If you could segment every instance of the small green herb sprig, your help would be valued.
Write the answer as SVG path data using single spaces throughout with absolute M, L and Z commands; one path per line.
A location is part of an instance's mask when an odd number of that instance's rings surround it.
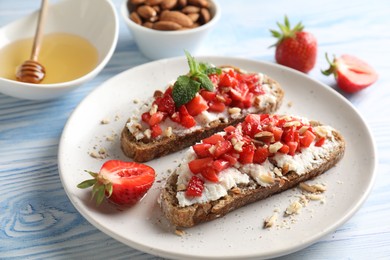
M 188 74 L 184 75 L 178 77 L 173 87 L 172 96 L 177 108 L 191 101 L 200 90 L 202 88 L 203 88 L 209 91 L 214 91 L 214 86 L 208 76 L 210 74 L 221 74 L 221 69 L 214 67 L 207 63 L 198 63 L 186 50 L 185 52 L 190 70 Z

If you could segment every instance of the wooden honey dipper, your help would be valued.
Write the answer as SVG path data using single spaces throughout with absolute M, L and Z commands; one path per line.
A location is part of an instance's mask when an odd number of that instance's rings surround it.
M 39 14 L 37 27 L 36 30 L 31 54 L 30 59 L 26 61 L 18 67 L 18 69 L 16 73 L 16 77 L 18 81 L 37 84 L 41 82 L 44 78 L 46 72 L 44 66 L 38 62 L 38 56 L 40 51 L 43 33 L 43 29 L 46 17 L 47 9 L 47 4 L 48 0 L 42 0 Z

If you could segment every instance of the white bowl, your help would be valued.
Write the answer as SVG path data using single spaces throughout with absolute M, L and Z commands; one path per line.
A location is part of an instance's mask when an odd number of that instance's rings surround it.
M 137 24 L 129 18 L 129 12 L 127 8 L 127 0 L 123 0 L 121 7 L 121 14 L 137 45 L 140 51 L 148 58 L 154 60 L 184 55 L 184 49 L 195 55 L 202 42 L 206 36 L 216 24 L 220 18 L 220 8 L 216 1 L 212 0 L 209 0 L 210 4 L 210 11 L 212 18 L 208 23 L 196 28 L 187 30 L 171 31 L 161 31 L 147 28 Z
M 48 7 L 47 19 L 45 25 L 45 33 L 61 32 L 78 35 L 88 40 L 98 50 L 98 64 L 92 71 L 81 77 L 71 81 L 61 83 L 49 84 L 34 84 L 26 83 L 0 78 L 0 91 L 4 94 L 23 99 L 40 100 L 50 99 L 58 97 L 74 89 L 83 83 L 90 80 L 98 74 L 104 67 L 112 56 L 118 40 L 118 19 L 114 5 L 108 0 L 81 1 L 79 0 L 62 0 Z M 13 22 L 5 26 L 0 29 L 0 48 L 16 40 L 33 37 L 35 32 L 38 10 L 29 16 Z

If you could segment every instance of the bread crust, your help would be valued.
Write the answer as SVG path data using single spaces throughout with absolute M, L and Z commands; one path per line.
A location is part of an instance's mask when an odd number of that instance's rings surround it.
M 227 122 L 219 121 L 214 121 L 209 127 L 195 131 L 189 134 L 183 135 L 173 135 L 169 137 L 164 137 L 158 140 L 153 140 L 149 142 L 145 142 L 142 140 L 137 140 L 131 133 L 125 125 L 121 133 L 121 148 L 125 155 L 137 162 L 145 162 L 180 150 L 190 146 L 203 139 L 217 132 L 221 131 L 227 126 L 236 124 L 243 121 L 246 115 L 243 114 L 242 117 L 235 119 L 231 119 Z M 284 92 L 279 83 L 273 79 L 265 75 L 265 81 L 269 83 L 273 92 L 276 94 L 276 100 L 275 104 L 271 104 L 258 112 L 259 113 L 273 113 L 281 106 L 284 95 Z
M 333 131 L 337 147 L 331 151 L 325 159 L 323 163 L 314 168 L 309 172 L 299 175 L 292 171 L 285 174 L 283 178 L 279 178 L 275 183 L 267 187 L 260 186 L 253 180 L 248 184 L 244 186 L 239 186 L 233 190 L 228 191 L 228 195 L 216 201 L 199 204 L 199 203 L 184 207 L 179 207 L 176 195 L 177 191 L 176 186 L 178 176 L 175 171 L 168 179 L 165 186 L 162 191 L 160 205 L 163 212 L 166 217 L 174 226 L 186 228 L 221 217 L 236 209 L 246 205 L 266 198 L 273 195 L 284 191 L 296 186 L 300 183 L 308 180 L 320 175 L 333 167 L 336 163 L 340 161 L 344 154 L 345 148 L 345 141 L 339 132 Z

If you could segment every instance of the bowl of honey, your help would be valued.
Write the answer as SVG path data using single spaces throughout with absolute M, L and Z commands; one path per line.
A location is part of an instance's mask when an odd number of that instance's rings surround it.
M 19 82 L 16 78 L 16 69 L 30 56 L 38 15 L 37 11 L 28 16 L 0 28 L 0 34 L 3 38 L 0 42 L 0 92 L 4 94 L 18 98 L 34 100 L 43 100 L 56 98 L 65 94 L 95 77 L 105 66 L 111 58 L 117 44 L 119 27 L 117 14 L 114 6 L 110 0 L 81 1 L 76 0 L 62 0 L 48 6 L 48 11 L 45 24 L 43 37 L 39 55 L 39 63 L 44 65 L 46 71 L 44 80 L 38 84 Z

